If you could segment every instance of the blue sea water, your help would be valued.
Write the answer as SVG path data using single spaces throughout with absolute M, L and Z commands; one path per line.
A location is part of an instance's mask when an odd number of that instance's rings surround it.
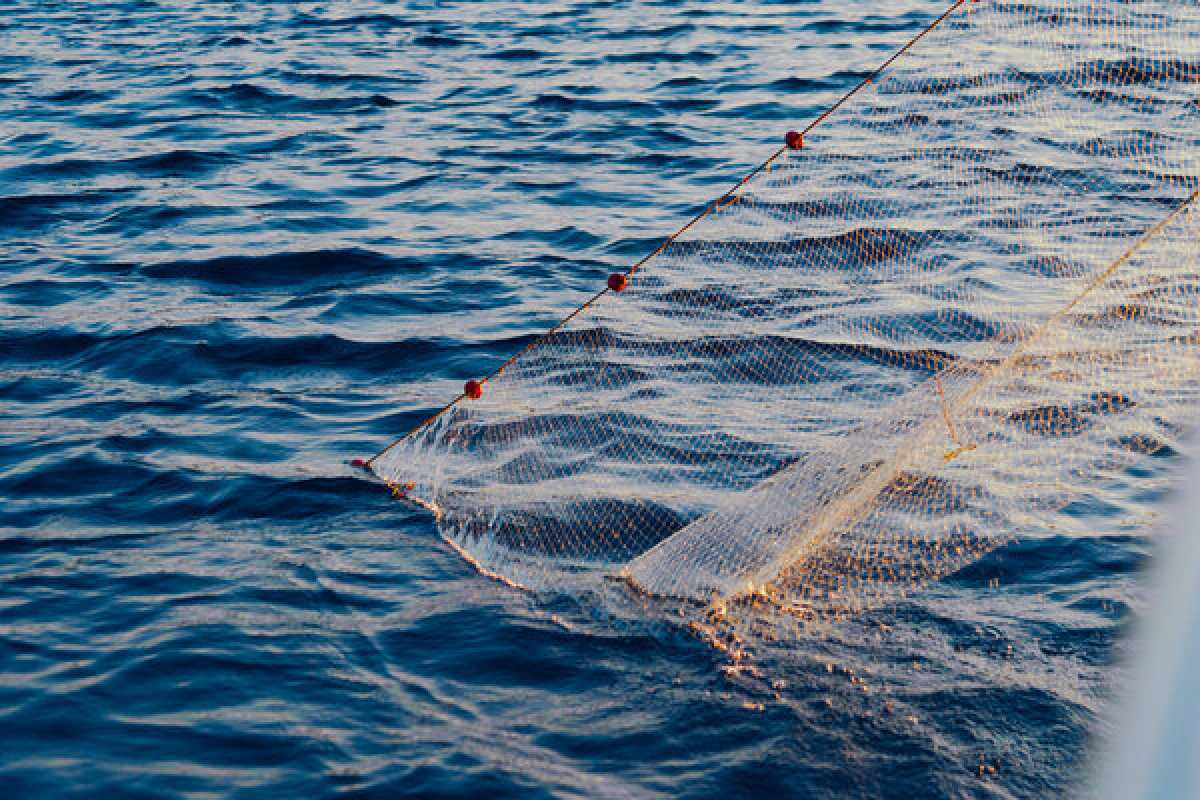
M 942 3 L 388 2 L 216 2 L 212 0 L 29 1 L 0 4 L 0 565 L 0 792 L 5 797 L 962 797 L 1020 797 L 1062 794 L 1075 779 L 1115 678 L 1119 636 L 1137 589 L 1152 491 L 1133 485 L 1113 492 L 1111 507 L 1074 509 L 1079 525 L 1103 516 L 1107 535 L 1015 541 L 916 601 L 795 644 L 795 659 L 776 681 L 788 702 L 775 702 L 722 672 L 720 654 L 662 620 L 611 620 L 567 599 L 530 596 L 481 576 L 441 542 L 430 518 L 397 502 L 346 464 L 402 433 L 535 336 L 777 147 L 784 131 L 814 117 L 943 9 Z M 908 678 L 858 681 L 849 663 L 905 665 Z M 978 594 L 970 606 L 937 597 Z

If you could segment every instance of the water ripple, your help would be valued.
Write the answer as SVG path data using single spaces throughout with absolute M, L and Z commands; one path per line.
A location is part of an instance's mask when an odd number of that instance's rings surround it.
M 392 796 L 1045 796 L 1066 786 L 1096 709 L 1145 545 L 1137 535 L 1015 544 L 955 577 L 938 597 L 887 620 L 898 632 L 886 651 L 869 625 L 798 646 L 786 676 L 788 700 L 758 713 L 759 690 L 721 674 L 716 654 L 667 622 L 562 599 L 542 602 L 482 579 L 439 541 L 431 523 L 352 474 L 344 462 L 410 426 L 519 347 L 775 148 L 782 132 L 811 118 L 940 10 L 941 2 L 752 4 L 446 2 L 260 3 L 18 0 L 1 20 L 0 87 L 0 544 L 0 780 L 7 797 Z M 921 720 L 914 725 L 858 696 L 834 662 L 919 659 L 932 676 L 892 695 Z M 1007 605 L 963 608 L 953 597 L 1001 574 L 1014 577 Z M 1114 488 L 1108 508 L 1079 509 L 1078 518 L 1142 513 L 1144 500 Z M 985 747 L 1006 760 L 995 784 L 975 779 L 976 754 Z M 888 359 L 885 348 L 855 358 Z

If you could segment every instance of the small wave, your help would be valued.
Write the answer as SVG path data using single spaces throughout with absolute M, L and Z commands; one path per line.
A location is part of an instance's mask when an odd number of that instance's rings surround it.
M 311 290 L 347 285 L 386 275 L 409 274 L 422 269 L 420 262 L 410 258 L 395 258 L 363 249 L 348 249 L 270 254 L 261 256 L 224 256 L 201 261 L 170 261 L 141 267 L 142 274 L 157 279 L 198 281 L 215 286 L 274 288 L 291 292 L 301 285 Z
M 527 48 L 510 48 L 490 53 L 484 56 L 485 58 L 503 61 L 532 61 L 539 60 L 549 55 L 549 52 Z
M 181 105 L 222 110 L 228 109 L 267 115 L 307 113 L 318 114 L 337 114 L 370 112 L 395 106 L 396 101 L 385 95 L 377 93 L 365 96 L 323 97 L 310 97 L 266 88 L 253 84 L 239 83 L 203 89 L 190 89 L 171 97 L 172 101 Z
M 419 35 L 413 39 L 413 43 L 422 47 L 437 48 L 457 48 L 469 46 L 470 42 L 465 39 L 442 35 L 431 34 Z
M 124 199 L 135 193 L 135 189 L 108 189 L 73 193 L 35 194 L 0 197 L 0 230 L 30 232 L 73 222 L 79 222 L 92 218 L 98 208 Z
M 179 148 L 164 152 L 132 158 L 110 159 L 70 158 L 53 161 L 33 162 L 6 170 L 11 178 L 53 178 L 64 179 L 95 178 L 112 175 L 133 174 L 149 178 L 177 177 L 196 178 L 210 175 L 233 162 L 234 158 L 230 153 L 221 151 L 204 151 Z

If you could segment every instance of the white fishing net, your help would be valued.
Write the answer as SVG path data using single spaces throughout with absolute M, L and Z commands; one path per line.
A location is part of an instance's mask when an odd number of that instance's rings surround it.
M 442 534 L 482 570 L 532 589 L 557 590 L 596 576 L 618 576 L 646 594 L 698 601 L 720 614 L 730 603 L 761 603 L 795 618 L 861 607 L 960 568 L 1009 537 L 1039 530 L 1055 509 L 1087 501 L 1109 479 L 1170 448 L 1197 413 L 1200 384 L 1200 211 L 1192 201 L 1200 181 L 1200 4 L 1194 2 L 984 2 L 956 3 L 945 20 L 808 135 L 802 149 L 788 149 L 631 276 L 624 292 L 609 291 L 484 384 L 480 399 L 465 398 L 370 463 L 398 492 L 435 510 Z

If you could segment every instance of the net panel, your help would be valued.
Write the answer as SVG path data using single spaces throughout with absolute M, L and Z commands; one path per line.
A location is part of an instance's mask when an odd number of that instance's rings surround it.
M 482 398 L 461 400 L 372 461 L 371 467 L 401 494 L 434 510 L 446 540 L 487 573 L 533 589 L 563 590 L 601 576 L 620 576 L 646 594 L 698 601 L 720 610 L 740 600 L 789 612 L 789 618 L 863 607 L 960 568 L 1007 538 L 1040 530 L 1053 510 L 1082 501 L 1104 481 L 1174 443 L 1197 409 L 1200 262 L 1194 194 L 1200 184 L 1200 3 L 998 2 L 956 2 L 944 21 L 807 136 L 803 148 L 786 150 L 629 277 L 628 288 L 601 296 L 486 382 Z

